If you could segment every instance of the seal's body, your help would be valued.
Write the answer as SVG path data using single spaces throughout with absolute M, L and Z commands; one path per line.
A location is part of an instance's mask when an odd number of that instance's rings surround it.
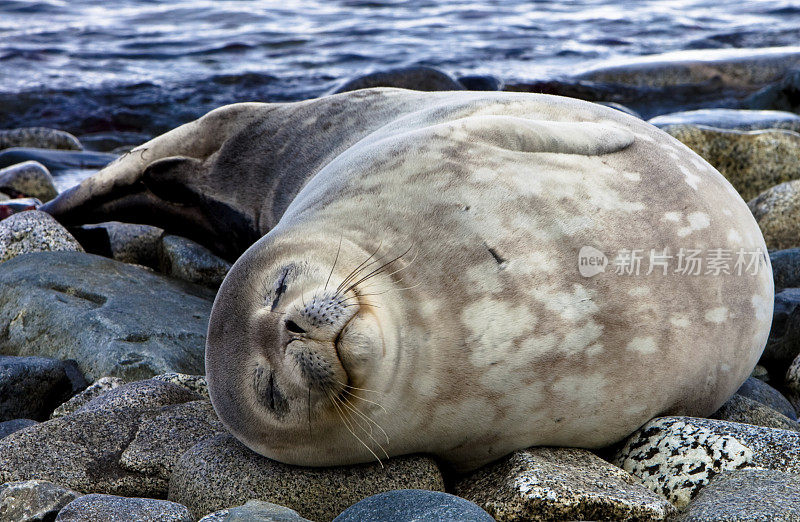
M 773 296 L 772 277 L 763 238 L 745 203 L 717 171 L 679 142 L 644 122 L 603 106 L 560 97 L 506 93 L 422 93 L 392 89 L 371 89 L 293 104 L 228 106 L 150 142 L 44 208 L 65 221 L 87 221 L 96 206 L 104 219 L 136 214 L 148 206 L 152 223 L 195 237 L 228 257 L 235 257 L 247 243 L 266 233 L 237 260 L 219 291 L 210 319 L 205 366 L 214 407 L 231 432 L 255 451 L 284 462 L 305 465 L 352 464 L 390 455 L 418 452 L 434 453 L 461 470 L 474 468 L 521 447 L 544 445 L 598 448 L 618 441 L 656 415 L 710 415 L 747 377 L 761 354 L 770 328 Z

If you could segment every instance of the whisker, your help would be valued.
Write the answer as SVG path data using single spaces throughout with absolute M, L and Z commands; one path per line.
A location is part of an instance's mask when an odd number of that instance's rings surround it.
M 360 400 L 376 406 L 380 408 L 384 411 L 383 412 L 388 414 L 387 410 L 380 404 L 376 402 L 366 399 L 355 394 L 346 389 L 342 392 L 346 393 L 351 396 Z
M 382 245 L 382 241 L 381 241 L 375 251 L 371 254 L 363 261 L 352 271 L 348 275 L 339 285 L 336 290 L 336 295 L 340 292 L 342 287 L 347 284 L 351 277 L 353 277 L 364 264 L 365 264 L 378 252 Z
M 375 421 L 359 410 L 345 399 L 341 403 L 351 411 L 369 423 L 369 436 L 379 447 L 383 452 L 388 460 L 388 454 L 382 446 L 372 435 L 372 425 L 382 432 L 386 440 L 386 444 L 389 444 L 389 439 L 388 435 L 382 427 Z
M 333 265 L 332 266 L 331 270 L 327 279 L 324 287 L 324 291 L 326 291 L 329 282 L 336 265 L 340 252 L 342 241 L 342 237 L 344 236 L 340 236 L 340 239 Z
M 345 295 L 348 292 L 353 288 L 359 284 L 380 273 L 387 267 L 401 258 L 405 255 L 410 251 L 412 247 L 409 247 L 404 253 L 400 255 L 385 263 L 379 267 L 349 286 L 344 292 Z
M 351 426 L 346 419 L 344 414 L 335 397 L 331 397 L 330 393 L 326 390 L 328 397 L 334 405 L 338 412 L 341 420 L 350 433 L 372 454 L 383 468 L 385 467 L 383 463 L 376 453 L 355 433 Z

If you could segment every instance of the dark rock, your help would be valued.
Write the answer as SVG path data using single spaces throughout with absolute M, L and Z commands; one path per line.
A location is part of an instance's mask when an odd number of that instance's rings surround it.
M 4 220 L 10 216 L 19 213 L 31 210 L 35 210 L 42 205 L 42 202 L 34 198 L 19 198 L 11 199 L 3 193 L 0 193 L 0 221 Z
M 498 91 L 503 88 L 503 81 L 491 75 L 468 75 L 457 78 L 457 80 L 465 89 L 473 91 Z
M 153 521 L 166 522 L 174 521 L 179 522 L 190 522 L 194 521 L 186 507 L 169 501 L 146 498 L 130 498 L 101 494 L 90 494 L 78 498 L 68 504 L 60 511 L 55 521 L 60 522 L 87 522 L 91 521 L 128 522 L 149 522 Z
M 0 222 L 0 264 L 20 255 L 35 252 L 43 252 L 66 251 L 83 252 L 82 248 L 75 238 L 53 218 L 49 214 L 35 210 L 31 210 L 11 215 Z
M 794 249 L 779 250 L 770 253 L 770 258 L 773 274 L 775 289 L 777 294 L 786 288 L 793 287 L 795 288 L 800 287 L 800 248 L 792 248 Z
M 384 461 L 384 467 L 377 463 L 361 465 L 323 468 L 300 467 L 283 464 L 254 453 L 228 433 L 205 439 L 183 454 L 173 471 L 169 486 L 169 498 L 188 506 L 196 517 L 221 509 L 242 504 L 250 499 L 264 500 L 294 509 L 302 516 L 314 520 L 329 520 L 360 500 L 376 493 L 401 488 L 444 490 L 443 478 L 434 461 L 427 457 L 413 456 L 394 458 Z
M 218 289 L 225 276 L 230 269 L 231 264 L 215 255 L 208 249 L 186 238 L 167 234 L 162 237 L 159 250 L 159 267 L 161 272 L 172 277 L 211 288 Z
M 14 419 L 12 420 L 0 422 L 0 439 L 1 439 L 15 432 L 30 426 L 38 424 L 37 422 L 31 419 Z
M 37 480 L 8 482 L 0 486 L 0 519 L 5 522 L 50 521 L 54 520 L 61 509 L 70 502 L 79 497 L 80 493 L 71 490 L 50 482 Z
M 71 151 L 20 147 L 18 148 L 11 148 L 0 151 L 0 168 L 28 161 L 36 161 L 46 167 L 52 172 L 71 169 L 80 169 L 101 168 L 117 159 L 117 155 L 96 152 L 80 151 Z
M 105 376 L 117 376 L 130 381 L 172 371 L 191 374 L 203 374 L 205 338 L 214 293 L 208 289 L 159 275 L 144 269 L 93 255 L 70 252 L 46 252 L 17 257 L 5 263 L 0 271 L 0 333 L 0 353 L 19 355 L 33 354 L 75 359 L 89 381 Z
M 662 520 L 676 511 L 664 497 L 645 488 L 637 479 L 586 450 L 581 449 L 540 447 L 518 451 L 463 478 L 454 484 L 454 493 L 477 504 L 499 520 Z
M 147 225 L 133 224 L 117 222 L 108 222 L 97 224 L 87 225 L 71 228 L 70 231 L 73 235 L 89 253 L 109 257 L 121 262 L 146 266 L 155 269 L 159 269 L 159 251 L 161 238 L 164 233 L 163 229 Z
M 788 430 L 800 431 L 800 424 L 796 421 L 754 400 L 735 393 L 721 408 L 708 417 L 710 418 L 722 420 Z
M 118 131 L 120 132 L 98 132 L 81 135 L 79 139 L 86 149 L 93 151 L 109 152 L 117 154 L 121 154 L 118 150 L 123 147 L 132 148 L 133 146 L 147 142 L 152 136 L 143 133 Z
M 789 366 L 800 353 L 800 288 L 786 288 L 775 295 L 772 326 L 765 348 L 759 363 L 767 368 L 771 375 L 776 376 L 781 380 Z
M 29 127 L 6 130 L 0 130 L 0 150 L 17 147 L 26 147 L 48 149 L 73 150 L 79 151 L 84 149 L 76 137 L 67 132 L 54 129 L 39 127 Z
M 302 517 L 295 511 L 289 508 L 272 503 L 256 500 L 250 500 L 243 505 L 218 511 L 205 516 L 197 522 L 311 522 L 307 519 Z
M 758 402 L 776 411 L 794 421 L 798 420 L 796 412 L 788 400 L 778 390 L 761 380 L 751 377 L 750 376 L 742 385 L 736 393 L 737 394 L 748 398 Z
M 595 103 L 612 108 L 629 115 L 637 118 L 642 119 L 641 115 L 632 109 L 621 104 L 616 102 L 601 101 Z
M 764 109 L 788 111 L 797 113 L 800 112 L 800 69 L 788 74 L 782 79 L 774 84 L 765 87 L 748 98 L 743 105 L 752 109 Z
M 389 522 L 404 522 L 412 520 L 439 522 L 493 522 L 494 518 L 477 505 L 462 498 L 444 492 L 410 489 L 390 491 L 374 495 L 360 501 L 346 510 L 334 519 L 334 522 L 359 522 L 370 520 Z
M 795 473 L 786 473 L 774 470 L 754 469 L 742 469 L 729 471 L 716 476 L 701 491 L 677 520 L 683 522 L 696 522 L 795 521 L 800 521 L 800 476 Z
M 82 375 L 74 369 L 74 361 L 63 362 L 59 360 L 40 357 L 24 357 L 0 356 L 0 421 L 29 418 L 35 420 L 45 420 L 57 406 L 88 385 Z
M 449 75 L 437 69 L 421 66 L 415 66 L 374 72 L 349 80 L 332 92 L 339 93 L 361 89 L 376 87 L 391 87 L 409 89 L 421 91 L 441 91 L 464 90 L 463 86 Z
M 722 129 L 746 131 L 751 130 L 774 129 L 782 129 L 800 132 L 800 115 L 789 112 L 779 111 L 768 111 L 714 108 L 666 114 L 650 119 L 649 123 L 658 127 L 664 127 L 670 125 L 698 125 Z
M 0 169 L 0 191 L 15 197 L 32 197 L 44 202 L 51 200 L 58 195 L 53 179 L 47 168 L 35 161 L 29 161 Z

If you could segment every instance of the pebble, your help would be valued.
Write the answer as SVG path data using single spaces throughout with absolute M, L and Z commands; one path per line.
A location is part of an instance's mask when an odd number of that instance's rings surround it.
M 336 522 L 357 522 L 370 521 L 393 522 L 422 521 L 441 522 L 493 522 L 495 519 L 477 505 L 462 498 L 444 492 L 409 489 L 384 492 L 371 496 L 360 501 L 347 509 L 333 520 Z
M 735 393 L 758 402 L 776 411 L 794 421 L 798 420 L 797 413 L 784 395 L 779 391 L 762 380 L 751 377 L 750 376 Z
M 124 384 L 123 380 L 117 377 L 102 377 L 94 382 L 85 389 L 57 407 L 50 416 L 51 419 L 61 417 L 76 411 L 97 397 L 107 392 Z
M 155 269 L 159 269 L 159 252 L 161 240 L 164 233 L 163 229 L 147 225 L 125 223 L 113 221 L 98 224 L 84 225 L 72 229 L 73 234 L 89 253 L 110 257 L 121 262 L 149 267 Z
M 768 427 L 796 431 L 800 432 L 800 424 L 796 421 L 754 400 L 741 395 L 735 394 L 713 414 L 709 418 Z
M 495 76 L 489 75 L 468 75 L 466 76 L 457 77 L 457 82 L 461 84 L 466 89 L 472 91 L 498 91 L 503 89 L 503 81 Z
M 275 504 L 258 500 L 249 500 L 244 505 L 217 511 L 201 518 L 199 522 L 312 522 L 307 519 L 302 517 L 295 511 L 289 508 Z
M 800 353 L 800 288 L 787 288 L 775 294 L 772 327 L 767 342 L 759 363 L 767 368 L 773 378 L 777 383 L 782 381 L 786 371 Z
M 159 252 L 159 265 L 160 271 L 168 276 L 215 289 L 219 288 L 226 274 L 231 269 L 231 264 L 215 255 L 205 247 L 185 238 L 168 234 L 161 237 Z
M 83 248 L 67 230 L 48 214 L 35 210 L 31 210 L 11 215 L 0 223 L 0 263 L 6 262 L 20 255 L 35 252 L 83 252 Z
M 0 169 L 0 190 L 17 198 L 31 197 L 46 202 L 56 197 L 58 193 L 52 176 L 45 166 L 35 161 L 28 161 Z
M 754 109 L 770 109 L 775 110 L 788 111 L 796 113 L 800 112 L 800 99 L 797 94 L 800 90 L 800 68 L 784 76 L 783 78 L 772 85 L 767 86 L 751 96 L 742 105 Z

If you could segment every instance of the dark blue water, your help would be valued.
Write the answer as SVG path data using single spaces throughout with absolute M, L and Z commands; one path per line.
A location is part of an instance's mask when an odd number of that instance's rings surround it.
M 491 74 L 505 80 L 529 80 L 565 76 L 608 60 L 688 49 L 747 48 L 796 45 L 800 40 L 800 1 L 653 0 L 621 3 L 604 0 L 549 1 L 357 0 L 212 1 L 206 0 L 25 1 L 0 0 L 0 127 L 45 124 L 85 134 L 109 133 L 120 141 L 135 141 L 189 120 L 217 105 L 243 100 L 286 101 L 321 95 L 344 79 L 376 69 L 416 64 L 436 66 L 454 75 Z M 99 148 L 114 145 L 113 139 Z

